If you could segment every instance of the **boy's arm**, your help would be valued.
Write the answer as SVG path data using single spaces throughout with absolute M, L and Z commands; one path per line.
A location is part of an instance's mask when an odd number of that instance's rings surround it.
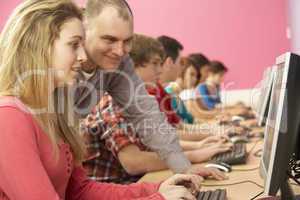
M 138 146 L 137 146 L 133 144 L 127 146 L 120 150 L 118 154 L 118 158 L 121 164 L 129 175 L 136 175 L 143 174 L 149 172 L 157 171 L 161 170 L 168 169 L 167 165 L 161 160 L 155 152 L 149 152 L 140 150 Z
M 177 133 L 180 139 L 180 140 L 191 141 L 199 141 L 208 137 L 212 135 L 213 134 L 211 130 L 210 124 L 183 124 L 178 130 L 177 128 Z

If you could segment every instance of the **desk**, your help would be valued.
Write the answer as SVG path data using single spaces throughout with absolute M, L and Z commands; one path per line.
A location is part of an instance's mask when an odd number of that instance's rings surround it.
M 249 200 L 258 194 L 263 191 L 263 188 L 259 187 L 264 185 L 264 181 L 259 174 L 259 168 L 260 158 L 254 156 L 254 153 L 258 150 L 263 148 L 263 140 L 257 140 L 257 139 L 246 145 L 248 153 L 251 149 L 252 150 L 249 155 L 246 165 L 238 165 L 232 167 L 233 171 L 227 174 L 229 179 L 224 181 L 206 180 L 202 183 L 202 190 L 204 191 L 208 190 L 223 189 L 227 189 L 227 194 L 228 200 Z M 159 182 L 164 180 L 173 175 L 172 171 L 166 170 L 165 171 L 161 171 L 149 173 L 142 177 L 138 182 Z M 300 187 L 292 185 L 293 189 L 298 195 L 300 192 Z M 251 181 L 255 183 L 247 182 L 245 181 Z M 234 184 L 239 183 L 241 184 Z

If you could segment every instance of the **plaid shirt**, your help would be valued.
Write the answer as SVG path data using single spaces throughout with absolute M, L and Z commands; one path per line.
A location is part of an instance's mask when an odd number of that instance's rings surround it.
M 146 150 L 146 148 L 141 142 L 139 138 L 135 135 L 132 127 L 126 123 L 122 115 L 120 108 L 113 103 L 112 97 L 106 94 L 87 117 L 85 118 L 81 124 L 81 131 L 87 144 L 88 154 L 87 160 L 83 164 L 88 176 L 93 180 L 104 182 L 123 183 L 130 183 L 135 182 L 142 176 L 132 176 L 128 174 L 122 166 L 118 158 L 118 154 L 121 150 L 123 148 L 131 144 L 135 144 L 142 150 Z

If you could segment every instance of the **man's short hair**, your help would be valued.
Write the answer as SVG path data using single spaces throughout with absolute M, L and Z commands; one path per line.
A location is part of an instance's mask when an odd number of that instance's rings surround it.
M 229 70 L 228 69 L 222 62 L 218 61 L 211 61 L 209 65 L 210 65 L 209 70 L 209 72 L 212 72 L 214 74 L 225 73 Z
M 129 5 L 126 0 L 87 0 L 87 2 L 85 10 L 85 15 L 87 18 L 94 17 L 100 15 L 104 8 L 108 7 L 112 7 L 116 9 L 118 12 L 121 18 L 125 19 L 123 20 L 128 20 L 134 17 L 131 9 Z
M 191 61 L 193 64 L 194 65 L 198 67 L 199 69 L 200 70 L 203 66 L 211 64 L 210 63 L 210 62 L 208 58 L 204 55 L 200 53 L 193 53 L 188 56 L 188 57 Z
M 159 41 L 154 38 L 147 36 L 139 34 L 134 34 L 133 40 L 132 43 L 132 49 L 130 53 L 130 55 L 134 63 L 135 68 L 136 67 L 141 66 L 146 63 L 150 61 L 151 57 L 155 55 L 159 55 L 162 61 L 163 61 L 165 57 L 165 53 L 163 47 Z
M 180 51 L 183 50 L 183 46 L 180 42 L 175 39 L 164 35 L 157 38 L 159 42 L 163 45 L 166 55 L 166 57 L 171 57 L 174 62 L 177 60 Z

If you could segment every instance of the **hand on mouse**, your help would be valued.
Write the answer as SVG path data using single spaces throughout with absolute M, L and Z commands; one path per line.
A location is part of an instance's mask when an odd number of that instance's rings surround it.
M 233 146 L 233 144 L 231 143 L 224 143 L 224 141 L 220 141 L 216 143 L 206 147 L 207 148 L 203 148 L 203 150 L 207 158 L 207 160 L 211 159 L 213 156 L 217 154 L 226 152 L 231 150 Z
M 188 151 L 185 152 L 192 163 L 199 163 L 207 161 L 211 159 L 215 154 L 226 152 L 231 150 L 233 145 L 232 143 L 224 143 L 224 141 L 219 141 L 219 142 L 208 145 L 200 149 L 199 149 Z
M 230 141 L 229 140 L 228 136 L 224 135 L 225 136 L 220 136 L 214 135 L 216 136 L 210 136 L 198 142 L 198 147 L 199 149 L 205 147 L 207 145 L 211 145 L 212 143 L 216 143 L 222 141 L 223 141 L 224 144 L 226 141 Z
M 163 197 L 167 200 L 183 200 L 181 199 L 190 200 L 196 200 L 195 196 L 200 190 L 200 184 L 203 180 L 204 179 L 200 176 L 194 175 L 176 174 L 165 181 L 160 185 L 159 190 L 159 191 Z
M 202 140 L 203 141 L 207 144 L 210 143 L 214 143 L 222 141 L 225 142 L 229 140 L 229 137 L 226 135 L 222 135 L 218 136 L 220 135 L 216 135 L 214 136 L 210 136 Z
M 219 153 L 223 153 L 231 150 L 233 146 L 233 144 L 229 143 L 224 143 L 224 140 L 222 140 L 214 144 L 209 145 L 211 146 L 206 147 L 208 155 L 212 156 L 210 158 L 215 155 Z
M 231 126 L 229 127 L 225 127 L 225 135 L 231 135 L 233 133 L 237 135 L 240 135 L 245 133 L 245 129 L 243 127 L 237 126 Z
M 196 174 L 201 176 L 205 178 L 208 177 L 212 177 L 217 180 L 223 180 L 227 179 L 227 177 L 224 173 L 219 170 L 215 168 L 205 167 L 196 166 L 192 166 L 188 171 L 187 173 Z

